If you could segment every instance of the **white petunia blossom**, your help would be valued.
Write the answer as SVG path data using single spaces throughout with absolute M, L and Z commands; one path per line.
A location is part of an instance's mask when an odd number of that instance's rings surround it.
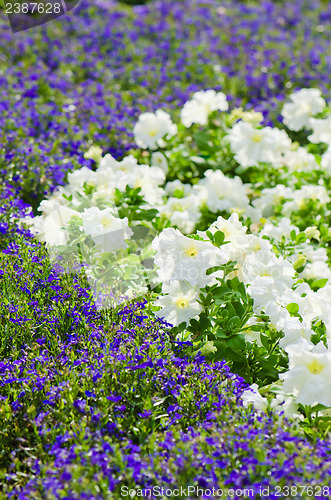
M 159 212 L 169 219 L 172 225 L 176 225 L 181 232 L 186 233 L 191 233 L 194 229 L 201 216 L 201 213 L 199 207 L 199 202 L 197 196 L 191 195 L 181 198 L 169 197 L 167 202 L 162 206 L 159 207 Z
M 218 264 L 224 264 L 227 260 L 223 258 L 219 249 L 214 246 L 209 242 L 189 238 L 181 234 L 180 231 L 173 228 L 166 228 L 152 241 L 152 247 L 156 250 L 155 263 L 158 268 L 158 275 L 161 281 L 178 280 L 186 280 L 192 285 L 198 285 L 202 287 L 212 282 L 212 276 L 206 275 L 206 270 Z
M 228 135 L 229 142 L 237 162 L 244 167 L 255 166 L 259 163 L 264 162 L 271 163 L 276 166 L 282 165 L 283 160 L 283 154 L 290 150 L 291 142 L 289 138 L 285 132 L 278 129 L 272 129 L 271 127 L 255 128 L 249 123 L 241 121 L 233 126 Z
M 314 347 L 310 340 L 311 335 L 314 333 L 309 326 L 304 323 L 300 322 L 299 318 L 295 317 L 292 317 L 285 320 L 284 324 L 282 329 L 284 334 L 284 337 L 280 339 L 279 346 L 286 350 L 290 346 L 295 345 L 302 349 L 303 348 L 309 349 Z
M 320 350 L 315 347 L 313 351 L 303 350 L 298 350 L 296 346 L 292 348 L 288 347 L 289 363 L 289 371 L 279 376 L 283 383 L 282 387 L 285 393 L 291 394 L 296 398 L 296 402 L 305 405 L 309 405 L 322 404 L 328 407 L 331 406 L 331 353 L 328 349 Z
M 97 176 L 96 172 L 95 172 L 90 169 L 86 167 L 82 167 L 81 169 L 76 170 L 73 172 L 68 174 L 68 182 L 71 187 L 78 191 L 86 184 L 88 185 L 95 186 L 97 183 Z
M 155 150 L 164 143 L 162 141 L 164 137 L 169 138 L 177 134 L 177 126 L 172 121 L 170 115 L 162 110 L 158 110 L 154 113 L 144 113 L 139 116 L 138 121 L 134 127 L 133 131 L 136 143 L 140 147 Z
M 211 90 L 201 91 L 194 93 L 192 99 L 186 102 L 181 112 L 181 120 L 185 127 L 190 127 L 194 123 L 205 125 L 207 124 L 209 115 L 216 110 L 224 111 L 228 110 L 228 105 L 225 94 L 221 92 L 216 93 L 215 90 L 209 89 Z
M 154 312 L 156 316 L 163 319 L 174 326 L 178 326 L 181 322 L 189 323 L 190 319 L 198 316 L 202 310 L 202 306 L 197 302 L 199 290 L 198 287 L 194 287 L 185 281 L 174 280 L 163 284 L 162 289 L 162 293 L 166 295 L 160 297 L 155 303 L 156 306 L 160 306 L 161 310 Z
M 124 241 L 130 238 L 132 231 L 128 226 L 128 218 L 121 219 L 114 217 L 109 208 L 102 210 L 96 207 L 92 207 L 84 210 L 84 211 L 81 215 L 83 222 L 83 228 L 86 234 L 90 235 L 95 243 L 102 246 L 103 251 L 113 251 L 127 248 L 128 244 Z
M 68 234 L 64 227 L 74 215 L 80 215 L 79 213 L 59 203 L 58 199 L 51 199 L 47 200 L 43 200 L 38 209 L 43 212 L 43 216 L 37 217 L 31 219 L 32 231 L 40 241 L 44 241 L 50 247 L 67 244 L 68 238 Z
M 318 168 L 318 164 L 313 154 L 307 152 L 306 148 L 300 147 L 296 150 L 287 152 L 284 157 L 284 165 L 288 168 L 289 172 L 312 172 Z
M 207 170 L 203 179 L 199 180 L 193 189 L 197 192 L 201 205 L 206 205 L 211 212 L 226 211 L 237 208 L 238 209 L 246 209 L 249 204 L 249 200 L 247 194 L 247 189 L 239 177 L 231 178 L 227 177 L 219 170 Z
M 158 152 L 154 152 L 151 156 L 151 166 L 154 166 L 159 168 L 163 171 L 165 175 L 167 175 L 169 170 L 168 163 L 166 158 L 162 153 Z
M 299 228 L 291 223 L 291 219 L 284 217 L 276 224 L 269 222 L 266 223 L 258 235 L 262 236 L 266 236 L 275 240 L 280 240 L 283 236 L 286 238 L 290 238 L 290 233 L 294 230 L 297 235 L 299 232 Z
M 318 89 L 302 89 L 290 95 L 290 102 L 285 104 L 282 110 L 282 115 L 284 119 L 284 123 L 290 130 L 297 131 L 301 130 L 304 128 L 310 128 L 310 118 L 323 111 L 326 105 L 325 101 L 321 96 L 321 91 Z
M 303 418 L 298 412 L 298 406 L 295 402 L 293 397 L 285 394 L 277 388 L 277 393 L 275 388 L 274 390 L 276 393 L 275 397 L 269 402 L 268 399 L 262 396 L 261 395 L 257 384 L 252 384 L 242 393 L 243 406 L 248 407 L 250 403 L 258 411 L 266 412 L 268 408 L 269 408 L 279 414 L 281 414 L 288 418 Z
M 215 222 L 207 229 L 213 234 L 217 231 L 223 232 L 225 237 L 224 240 L 230 242 L 231 246 L 239 250 L 243 250 L 245 248 L 249 245 L 249 239 L 247 235 L 246 236 L 247 227 L 243 226 L 239 219 L 237 212 L 233 212 L 229 218 L 225 219 L 220 215 Z M 205 232 L 198 231 L 199 235 L 205 237 Z
M 322 168 L 325 169 L 328 175 L 331 176 L 331 145 L 327 150 L 322 156 L 321 163 Z
M 310 125 L 313 131 L 313 133 L 307 138 L 313 143 L 325 143 L 331 146 L 331 115 L 325 119 L 316 119 L 312 118 L 310 121 Z

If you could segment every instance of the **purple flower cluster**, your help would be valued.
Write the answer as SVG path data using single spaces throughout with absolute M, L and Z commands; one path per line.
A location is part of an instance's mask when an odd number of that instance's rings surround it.
M 287 93 L 296 88 L 318 86 L 327 97 L 330 93 L 330 8 L 323 3 L 304 0 L 276 4 L 267 0 L 249 7 L 246 3 L 190 0 L 178 1 L 162 0 L 130 8 L 116 2 L 99 2 L 92 6 L 85 0 L 71 14 L 39 28 L 12 35 L 6 19 L 0 19 L 2 46 L 0 81 L 0 161 L 13 179 L 30 188 L 23 191 L 29 203 L 42 198 L 46 190 L 64 182 L 66 172 L 90 162 L 82 157 L 92 140 L 114 155 L 119 156 L 133 146 L 132 127 L 140 112 L 162 108 L 169 110 L 178 108 L 197 90 L 204 88 L 223 89 L 234 106 L 247 103 L 264 112 L 267 121 L 274 118 Z

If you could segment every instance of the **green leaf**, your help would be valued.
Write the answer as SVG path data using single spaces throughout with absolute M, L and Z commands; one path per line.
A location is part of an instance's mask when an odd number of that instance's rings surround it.
M 214 243 L 215 241 L 216 245 L 221 246 L 223 244 L 225 237 L 224 233 L 221 231 L 216 231 L 214 234 Z
M 323 288 L 326 284 L 328 281 L 328 279 L 326 278 L 322 279 L 316 280 L 312 283 L 312 288 Z
M 214 299 L 219 299 L 223 298 L 225 294 L 229 292 L 229 289 L 225 286 L 217 286 L 217 287 L 211 290 L 211 292 L 213 295 Z
M 289 313 L 294 315 L 298 313 L 299 312 L 299 308 L 298 304 L 294 303 L 291 303 L 287 305 L 286 308 L 287 309 Z

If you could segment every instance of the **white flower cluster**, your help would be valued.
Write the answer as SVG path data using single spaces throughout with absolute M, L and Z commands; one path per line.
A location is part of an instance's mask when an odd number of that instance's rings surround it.
M 228 105 L 225 94 L 211 90 L 196 92 L 181 110 L 181 134 L 190 133 L 187 128 L 201 126 L 208 130 L 210 116 L 217 111 L 223 113 L 222 142 L 217 144 L 220 149 L 231 150 L 229 160 L 238 167 L 238 175 L 226 175 L 215 161 L 210 163 L 202 174 L 192 182 L 182 182 L 178 179 L 166 182 L 180 151 L 185 149 L 183 144 L 171 145 L 176 142 L 179 128 L 173 123 L 169 114 L 161 110 L 141 115 L 133 131 L 137 145 L 145 150 L 138 161 L 135 156 L 130 155 L 119 161 L 95 146 L 84 156 L 98 163 L 95 171 L 85 167 L 68 175 L 68 184 L 55 192 L 51 198 L 42 202 L 39 209 L 43 214 L 30 220 L 36 235 L 50 247 L 67 244 L 68 238 L 67 226 L 74 216 L 79 217 L 82 231 L 107 253 L 126 248 L 134 231 L 127 217 L 119 218 L 114 201 L 117 190 L 123 193 L 127 187 L 141 189 L 140 194 L 146 203 L 145 207 L 157 210 L 161 231 L 151 244 L 158 278 L 163 290 L 154 305 L 160 308 L 155 314 L 175 326 L 199 317 L 202 307 L 199 301 L 200 288 L 215 283 L 215 277 L 222 277 L 222 273 L 207 275 L 206 271 L 211 267 L 236 261 L 236 269 L 229 277 L 237 276 L 245 285 L 254 302 L 254 316 L 247 324 L 246 342 L 262 343 L 259 335 L 247 330 L 263 314 L 269 318 L 269 325 L 280 333 L 279 346 L 289 354 L 289 369 L 280 376 L 282 386 L 271 406 L 287 415 L 297 415 L 297 404 L 331 406 L 331 275 L 326 248 L 318 244 L 321 234 L 318 228 L 321 215 L 303 233 L 292 221 L 293 214 L 307 212 L 313 204 L 315 211 L 330 215 L 326 208 L 330 201 L 329 193 L 321 177 L 328 179 L 331 172 L 331 117 L 319 115 L 326 112 L 326 104 L 318 89 L 303 89 L 290 96 L 290 103 L 285 104 L 282 113 L 286 127 L 295 132 L 305 129 L 311 130 L 309 149 L 292 141 L 284 130 L 260 125 L 263 118 L 260 113 L 235 110 L 227 115 Z M 265 185 L 243 182 L 240 175 L 256 166 L 272 178 Z M 210 241 L 205 231 L 196 231 L 206 211 L 209 215 L 208 230 L 214 235 L 218 230 L 224 233 L 226 243 L 219 248 Z M 245 404 L 252 401 L 258 409 L 266 408 L 267 400 L 261 397 L 254 384 L 244 397 Z M 317 320 L 326 329 L 326 346 L 312 341 Z M 311 287 L 312 280 L 324 280 L 323 287 Z M 300 237 L 299 244 L 293 243 L 293 235 Z M 204 351 L 215 349 L 210 342 Z M 285 249 L 282 254 L 278 248 L 281 243 Z M 182 158 L 190 158 L 186 151 Z

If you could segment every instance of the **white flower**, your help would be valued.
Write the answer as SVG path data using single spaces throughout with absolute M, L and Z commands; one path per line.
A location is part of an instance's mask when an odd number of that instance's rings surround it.
M 282 329 L 284 333 L 284 337 L 280 339 L 279 346 L 286 350 L 289 346 L 296 345 L 300 348 L 304 348 L 308 349 L 313 347 L 313 345 L 310 341 L 310 336 L 314 333 L 309 326 L 304 323 L 300 322 L 299 318 L 295 317 L 290 317 L 285 320 L 284 324 Z
M 287 418 L 291 417 L 294 418 L 301 418 L 301 416 L 298 412 L 298 407 L 294 400 L 294 398 L 285 394 L 278 390 L 276 396 L 269 402 L 267 398 L 261 396 L 257 384 L 253 384 L 243 392 L 242 397 L 244 406 L 246 407 L 251 403 L 257 411 L 265 411 L 269 408 L 279 414 L 283 414 Z
M 325 349 L 324 352 L 312 351 L 304 350 L 300 351 L 296 347 L 288 348 L 289 362 L 289 371 L 279 376 L 283 381 L 282 387 L 285 393 L 291 394 L 296 398 L 296 402 L 305 405 L 309 405 L 322 404 L 328 407 L 331 406 L 331 352 Z
M 140 165 L 130 177 L 127 181 L 127 184 L 131 187 L 136 189 L 141 188 L 141 194 L 146 202 L 147 202 L 151 205 L 157 205 L 162 204 L 162 197 L 164 194 L 163 188 L 158 187 L 165 182 L 165 176 L 163 171 L 161 168 L 152 166 L 152 167 L 145 165 Z
M 216 110 L 224 111 L 228 110 L 228 105 L 225 94 L 221 92 L 216 93 L 215 90 L 201 91 L 194 93 L 192 99 L 186 102 L 181 112 L 181 120 L 185 127 L 190 127 L 194 122 L 202 125 L 207 125 L 209 115 Z
M 321 91 L 318 89 L 302 89 L 290 95 L 290 99 L 292 102 L 285 104 L 282 111 L 282 115 L 284 118 L 284 124 L 291 130 L 298 131 L 306 127 L 309 127 L 311 117 L 321 112 L 326 106 L 325 100 L 321 96 Z
M 274 307 L 275 303 L 275 299 L 277 298 L 277 291 L 275 290 L 274 281 L 272 277 L 268 276 L 258 276 L 253 279 L 249 285 L 248 291 L 250 296 L 254 299 L 254 312 L 259 314 L 270 302 Z
M 247 247 L 249 243 L 249 239 L 246 234 L 247 228 L 248 227 L 244 227 L 240 221 L 237 213 L 234 211 L 228 219 L 224 219 L 223 217 L 219 216 L 215 222 L 210 226 L 208 230 L 213 234 L 217 231 L 223 232 L 225 237 L 224 240 L 230 242 L 233 247 L 239 250 L 242 250 Z M 198 231 L 199 235 L 203 236 L 206 234 Z
M 168 283 L 164 283 L 162 287 L 162 293 L 167 295 L 160 297 L 155 303 L 156 307 L 160 305 L 161 309 L 154 314 L 174 326 L 178 326 L 181 322 L 189 323 L 190 319 L 199 315 L 202 310 L 201 305 L 197 302 L 198 296 L 198 288 L 191 285 L 188 282 L 175 280 Z
M 60 204 L 58 200 L 54 199 L 42 201 L 38 209 L 43 212 L 43 217 L 35 217 L 32 221 L 34 228 L 34 232 L 40 241 L 46 242 L 47 246 L 53 247 L 66 244 L 68 240 L 68 234 L 64 227 L 73 215 L 79 215 L 79 213 L 65 206 Z
M 280 240 L 284 236 L 289 239 L 291 233 L 293 229 L 297 235 L 299 232 L 299 228 L 291 223 L 291 219 L 284 217 L 279 220 L 277 226 L 273 223 L 269 222 L 266 223 L 260 233 L 259 233 L 261 237 L 266 236 L 275 240 Z
M 326 152 L 322 155 L 321 164 L 321 165 L 326 171 L 329 176 L 331 176 L 331 147 L 329 147 Z
M 307 138 L 313 143 L 325 143 L 331 146 L 331 115 L 325 119 L 316 119 L 312 118 L 310 121 L 311 129 L 312 127 L 313 133 Z
M 237 208 L 246 208 L 249 204 L 246 187 L 239 177 L 231 178 L 227 177 L 219 170 L 215 171 L 211 170 L 207 170 L 204 175 L 204 178 L 198 181 L 194 188 L 198 195 L 201 205 L 206 205 L 211 212 L 226 211 Z
M 133 232 L 128 226 L 128 218 L 121 219 L 114 217 L 109 208 L 101 210 L 95 206 L 90 208 L 86 208 L 81 215 L 83 222 L 83 228 L 86 234 L 90 235 L 95 243 L 101 246 L 103 251 L 113 251 L 127 248 L 127 244 L 124 239 L 129 239 Z
M 167 228 L 162 231 L 160 235 L 153 240 L 152 247 L 156 250 L 155 263 L 158 267 L 158 275 L 161 281 L 178 280 L 186 280 L 192 285 L 204 286 L 212 281 L 212 276 L 206 276 L 206 270 L 218 263 L 224 265 L 225 261 L 221 256 L 219 250 L 209 242 L 201 241 L 186 237 L 177 230 L 173 228 Z
M 165 137 L 169 138 L 177 134 L 177 126 L 172 121 L 170 115 L 162 110 L 158 110 L 154 113 L 144 113 L 140 115 L 133 131 L 136 143 L 139 147 L 146 148 L 153 150 L 158 148 L 158 146 L 162 145 L 162 139 Z
M 323 205 L 327 204 L 331 200 L 325 187 L 323 186 L 312 184 L 302 185 L 301 189 L 293 191 L 291 198 L 293 199 L 283 204 L 282 210 L 282 214 L 288 217 L 292 214 L 293 211 L 297 211 L 306 208 L 306 201 L 311 200 L 316 201 L 319 205 Z
M 273 207 L 280 204 L 283 199 L 287 199 L 292 197 L 293 191 L 292 189 L 281 184 L 279 184 L 272 188 L 266 188 L 261 191 L 261 196 L 253 201 L 253 206 L 261 211 L 264 217 L 270 217 L 274 212 Z
M 93 186 L 97 185 L 97 176 L 96 172 L 95 172 L 90 169 L 86 167 L 82 167 L 82 168 L 73 172 L 68 174 L 68 182 L 71 187 L 76 190 L 80 190 L 85 184 Z
M 315 156 L 307 152 L 306 148 L 300 147 L 294 151 L 289 151 L 285 154 L 284 161 L 284 165 L 288 168 L 289 172 L 312 172 L 319 167 L 316 161 Z
M 242 395 L 243 405 L 248 408 L 249 404 L 253 404 L 254 408 L 259 411 L 266 411 L 268 407 L 268 402 L 267 398 L 262 397 L 258 389 L 258 385 L 255 383 L 251 385 L 250 384 L 249 388 L 244 391 Z
M 190 233 L 195 229 L 196 224 L 199 220 L 201 215 L 199 207 L 199 203 L 197 197 L 193 195 L 190 195 L 182 198 L 178 198 L 170 197 L 166 203 L 159 208 L 159 212 L 166 216 L 170 221 L 172 225 L 176 225 L 180 231 L 186 233 Z
M 186 196 L 192 193 L 192 187 L 190 184 L 186 184 L 182 183 L 178 178 L 174 181 L 168 182 L 165 186 L 164 188 L 166 192 L 169 196 L 174 196 L 179 197 Z
M 325 262 L 316 260 L 316 261 L 309 263 L 305 266 L 305 268 L 300 275 L 301 276 L 308 280 L 312 279 L 316 280 L 317 279 L 322 279 L 326 278 L 331 280 L 331 270 L 327 263 Z
M 103 150 L 102 149 L 100 146 L 92 145 L 88 151 L 84 154 L 84 158 L 93 160 L 94 162 L 99 163 L 102 157 Z
M 232 151 L 234 152 L 236 161 L 241 165 L 245 167 L 254 166 L 261 162 L 269 162 L 278 166 L 282 161 L 282 155 L 290 149 L 291 142 L 286 133 L 280 130 L 267 127 L 256 129 L 249 123 L 241 121 L 233 126 L 228 135 Z
M 158 152 L 154 152 L 151 156 L 151 165 L 159 168 L 163 171 L 165 175 L 167 175 L 169 170 L 168 163 L 166 158 L 162 153 Z

